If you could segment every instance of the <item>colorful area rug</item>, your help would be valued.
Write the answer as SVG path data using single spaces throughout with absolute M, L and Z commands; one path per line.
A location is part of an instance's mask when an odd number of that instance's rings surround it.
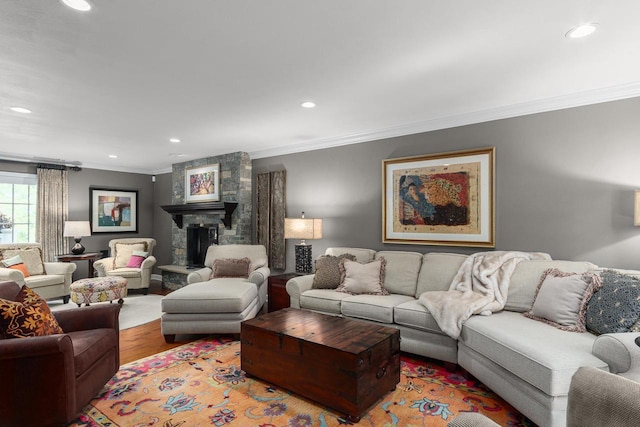
M 83 414 L 70 426 L 122 426 L 133 427 L 152 426 L 175 427 L 184 426 L 293 427 L 354 425 L 342 415 L 277 387 L 253 378 L 248 378 L 240 368 L 240 342 L 221 339 L 207 338 L 123 366 L 102 391 L 101 395 L 84 408 Z M 401 378 L 397 388 L 375 404 L 357 425 L 364 426 L 444 426 L 460 412 L 477 411 L 484 413 L 502 426 L 533 426 L 535 425 L 481 384 L 459 372 L 449 372 L 437 362 L 401 354 Z

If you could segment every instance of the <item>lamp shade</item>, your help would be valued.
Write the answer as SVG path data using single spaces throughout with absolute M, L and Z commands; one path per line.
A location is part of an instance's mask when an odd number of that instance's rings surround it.
M 305 240 L 318 239 L 322 238 L 322 219 L 306 218 L 285 218 L 284 233 L 284 239 L 298 239 Z
M 66 237 L 79 237 L 90 236 L 91 234 L 90 224 L 89 221 L 66 221 L 64 225 L 63 236 Z

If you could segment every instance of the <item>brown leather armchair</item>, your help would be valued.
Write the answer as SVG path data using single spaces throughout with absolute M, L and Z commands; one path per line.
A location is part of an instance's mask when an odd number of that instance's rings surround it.
M 97 396 L 101 389 L 119 369 L 119 327 L 118 318 L 120 306 L 116 304 L 103 304 L 53 313 L 65 333 L 39 337 L 0 339 L 0 425 L 17 426 L 62 426 L 74 419 L 84 406 Z M 0 298 L 13 301 L 21 288 L 14 282 L 0 282 Z

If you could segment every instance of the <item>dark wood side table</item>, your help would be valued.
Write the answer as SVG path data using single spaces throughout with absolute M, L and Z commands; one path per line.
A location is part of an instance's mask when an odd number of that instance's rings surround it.
M 298 273 L 285 273 L 283 274 L 269 276 L 268 281 L 268 312 L 271 312 L 290 307 L 290 299 L 286 289 L 286 285 L 287 281 L 295 277 L 302 276 Z
M 88 261 L 88 277 L 93 277 L 94 273 L 93 266 L 94 261 L 98 260 L 102 257 L 102 253 L 94 253 L 89 252 L 77 255 L 73 254 L 67 254 L 57 255 L 56 259 L 61 262 L 69 262 L 80 261 L 84 260 Z

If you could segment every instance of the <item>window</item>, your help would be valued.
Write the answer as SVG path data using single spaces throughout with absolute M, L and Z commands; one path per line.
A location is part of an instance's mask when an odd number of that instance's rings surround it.
M 37 192 L 37 175 L 32 174 L 4 172 L 0 172 L 0 243 L 11 243 L 36 242 L 36 214 Z

